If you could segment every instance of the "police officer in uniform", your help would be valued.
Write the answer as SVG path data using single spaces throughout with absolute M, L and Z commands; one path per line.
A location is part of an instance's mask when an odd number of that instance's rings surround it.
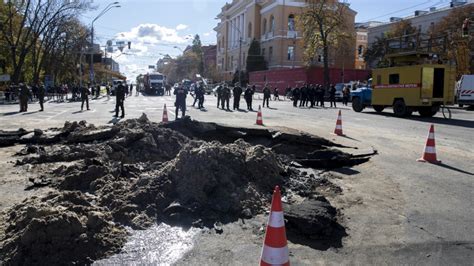
M 267 106 L 268 109 L 269 105 L 269 101 L 271 97 L 271 92 L 270 90 L 266 85 L 263 90 L 263 107 L 265 107 L 265 102 Z
M 233 104 L 233 110 L 240 109 L 240 99 L 242 92 L 242 88 L 241 88 L 239 83 L 236 83 L 236 85 L 233 89 L 233 98 L 234 96 Z
M 178 119 L 178 112 L 181 108 L 182 114 L 182 118 L 186 117 L 185 116 L 186 108 L 186 97 L 188 92 L 187 91 L 182 85 L 183 84 L 179 84 L 179 86 L 175 88 L 174 93 L 175 96 L 176 94 L 176 99 L 175 104 L 176 108 L 175 112 L 176 116 L 176 119 Z
M 124 118 L 125 113 L 124 108 L 124 103 L 126 91 L 126 85 L 124 86 L 121 81 L 119 81 L 115 92 L 116 96 L 116 102 L 115 113 L 115 117 L 118 117 L 119 107 L 121 110 L 121 118 Z
M 221 103 L 222 97 L 222 95 L 223 85 L 222 84 L 218 86 L 216 90 L 217 98 L 217 107 L 218 109 Z
M 253 92 L 251 87 L 249 86 L 248 85 L 244 93 L 244 97 L 247 105 L 247 110 L 252 111 L 252 104 Z
M 81 92 L 81 111 L 82 111 L 84 106 L 84 102 L 86 102 L 86 106 L 88 111 L 89 109 L 89 100 L 88 96 L 90 93 L 89 89 L 87 87 L 83 86 L 81 89 L 80 94 Z
M 230 111 L 229 105 L 230 95 L 231 92 L 229 87 L 226 85 L 225 85 L 222 91 L 222 95 L 221 104 L 222 109 L 224 109 L 226 105 L 226 109 L 226 110 Z

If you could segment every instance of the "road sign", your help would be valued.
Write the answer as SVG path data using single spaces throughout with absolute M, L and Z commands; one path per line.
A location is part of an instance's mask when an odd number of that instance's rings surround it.
M 0 82 L 5 82 L 10 81 L 10 75 L 6 74 L 2 74 L 4 75 L 0 75 Z

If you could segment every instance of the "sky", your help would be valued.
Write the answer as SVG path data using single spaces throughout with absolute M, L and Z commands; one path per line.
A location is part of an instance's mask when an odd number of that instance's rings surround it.
M 110 56 L 120 64 L 120 71 L 133 81 L 137 75 L 148 72 L 148 65 L 154 65 L 163 55 L 168 54 L 174 57 L 182 53 L 183 49 L 191 43 L 194 35 L 199 34 L 203 45 L 216 44 L 216 34 L 213 29 L 219 21 L 215 19 L 224 4 L 232 0 L 117 0 L 121 7 L 113 8 L 95 21 L 94 26 L 95 37 L 93 41 L 105 47 L 107 40 L 118 41 L 132 41 L 131 49 L 125 48 L 122 53 L 117 48 Z M 377 21 L 388 21 L 390 17 L 401 17 L 412 15 L 415 10 L 426 10 L 432 7 L 444 7 L 449 5 L 451 0 L 347 0 L 351 8 L 357 12 L 356 22 Z M 109 4 L 115 2 L 111 0 L 92 0 L 97 9 L 83 15 L 81 19 L 85 24 L 90 26 L 91 21 Z

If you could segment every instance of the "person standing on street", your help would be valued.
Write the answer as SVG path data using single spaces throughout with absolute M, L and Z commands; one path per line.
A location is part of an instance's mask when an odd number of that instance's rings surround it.
M 84 103 L 85 101 L 86 103 L 87 110 L 91 110 L 89 108 L 89 99 L 88 97 L 90 93 L 89 89 L 87 87 L 83 86 L 81 89 L 81 111 L 83 111 Z
M 223 86 L 222 84 L 218 86 L 216 90 L 217 100 L 217 107 L 218 109 L 221 103 L 222 97 Z
M 23 84 L 20 84 L 19 98 L 20 102 L 20 112 L 27 112 L 28 104 L 28 100 L 31 96 L 31 94 L 27 86 Z
M 133 94 L 133 84 L 131 83 L 130 85 L 129 96 L 132 96 Z
M 324 99 L 325 91 L 322 85 L 319 85 L 318 88 L 318 96 L 320 104 L 320 106 L 324 108 L 325 107 L 324 103 Z
M 300 97 L 300 89 L 297 87 L 295 87 L 292 91 L 293 105 L 294 107 L 298 107 L 298 101 Z
M 249 86 L 246 87 L 244 94 L 244 98 L 246 102 L 247 106 L 247 110 L 251 111 L 252 109 L 252 96 L 253 98 L 252 88 Z
M 271 92 L 270 90 L 266 85 L 263 90 L 263 107 L 265 107 L 265 102 L 267 106 L 268 109 L 269 105 L 269 101 L 271 97 Z
M 45 89 L 44 87 L 41 83 L 38 87 L 37 95 L 39 102 L 40 108 L 42 109 L 38 110 L 41 112 L 45 110 L 44 109 L 43 103 L 44 105 Z
M 279 92 L 277 87 L 275 87 L 273 93 L 274 97 L 274 101 L 278 101 L 276 100 L 280 101 L 279 96 Z
M 198 107 L 199 109 L 203 109 L 204 108 L 203 104 L 205 99 L 204 97 L 205 93 L 204 85 L 201 81 L 200 84 L 200 93 L 198 99 Z
M 333 103 L 334 104 L 334 108 L 336 108 L 336 102 L 335 98 L 336 90 L 335 86 L 332 84 L 331 83 L 329 92 L 330 98 L 330 102 L 331 106 L 329 107 L 333 107 Z
M 176 119 L 178 119 L 178 111 L 181 109 L 182 114 L 181 118 L 183 118 L 185 117 L 186 107 L 186 97 L 188 92 L 187 91 L 183 86 L 184 85 L 180 84 L 176 87 L 174 91 L 174 95 L 176 95 L 176 99 L 175 104 L 176 109 L 175 111 Z
M 241 89 L 240 84 L 237 83 L 233 89 L 233 98 L 234 96 L 233 105 L 233 110 L 239 110 L 240 108 L 240 99 L 242 92 L 242 87 Z
M 120 107 L 121 111 L 121 118 L 124 118 L 125 113 L 124 108 L 124 103 L 126 92 L 126 87 L 128 86 L 121 84 L 123 83 L 119 81 L 117 86 L 115 94 L 116 96 L 116 102 L 115 113 L 115 117 L 118 117 L 119 109 Z
M 107 100 L 111 99 L 110 98 L 110 86 L 107 82 L 106 87 L 106 88 Z
M 222 91 L 221 106 L 224 111 L 225 106 L 227 111 L 230 111 L 229 105 L 230 97 L 231 92 L 229 87 L 226 85 L 225 85 Z
M 345 86 L 343 90 L 343 105 L 347 106 L 350 95 L 350 92 L 349 85 L 347 86 Z

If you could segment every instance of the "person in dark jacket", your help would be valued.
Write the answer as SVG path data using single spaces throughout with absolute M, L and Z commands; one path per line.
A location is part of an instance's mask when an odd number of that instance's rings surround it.
M 226 106 L 226 110 L 229 111 L 230 111 L 229 104 L 231 93 L 230 88 L 226 85 L 225 85 L 222 91 L 221 106 L 223 110 Z
M 221 103 L 222 97 L 222 95 L 223 85 L 222 84 L 218 86 L 216 90 L 217 100 L 217 107 L 218 109 Z
M 39 101 L 40 109 L 41 107 L 40 111 L 44 111 L 44 107 L 43 104 L 44 106 L 45 89 L 43 85 L 41 83 L 38 87 L 37 96 Z
M 252 111 L 253 111 L 252 106 L 253 93 L 254 93 L 253 89 L 249 86 L 248 85 L 244 93 L 244 98 L 246 102 L 247 106 L 247 110 Z
M 20 112 L 27 112 L 28 104 L 28 100 L 31 96 L 31 94 L 27 86 L 23 84 L 20 84 L 19 98 L 20 104 Z
M 300 98 L 300 89 L 297 87 L 295 87 L 292 91 L 293 105 L 294 107 L 298 107 L 298 101 Z
M 329 92 L 330 98 L 330 102 L 331 106 L 329 107 L 333 107 L 333 103 L 334 104 L 334 108 L 336 108 L 336 102 L 335 98 L 336 90 L 335 86 L 331 84 Z
M 89 97 L 90 92 L 88 88 L 84 86 L 85 87 L 82 87 L 80 92 L 81 94 L 81 110 L 82 112 L 84 105 L 84 101 L 86 104 L 87 110 L 91 110 L 89 108 Z
M 186 90 L 182 84 L 179 84 L 179 86 L 175 88 L 174 93 L 175 96 L 176 94 L 176 98 L 175 105 L 176 109 L 175 111 L 176 119 L 178 119 L 178 111 L 181 110 L 182 114 L 183 115 L 180 117 L 184 118 L 185 117 L 186 109 L 186 99 L 188 91 Z
M 123 85 L 122 82 L 119 82 L 115 92 L 116 98 L 115 117 L 118 117 L 119 109 L 120 107 L 121 111 L 121 116 L 119 117 L 123 118 L 125 114 L 124 107 L 124 103 L 126 92 L 126 85 Z
M 240 109 L 240 100 L 242 92 L 242 89 L 239 84 L 235 84 L 237 85 L 233 88 L 233 98 L 234 96 L 233 103 L 233 110 Z
M 322 85 L 319 85 L 318 88 L 318 99 L 320 103 L 321 108 L 322 107 L 326 107 L 324 105 L 324 99 L 325 91 Z
M 271 92 L 270 90 L 266 85 L 263 90 L 263 107 L 265 107 L 265 102 L 267 106 L 268 108 L 269 106 L 269 101 L 271 97 Z

